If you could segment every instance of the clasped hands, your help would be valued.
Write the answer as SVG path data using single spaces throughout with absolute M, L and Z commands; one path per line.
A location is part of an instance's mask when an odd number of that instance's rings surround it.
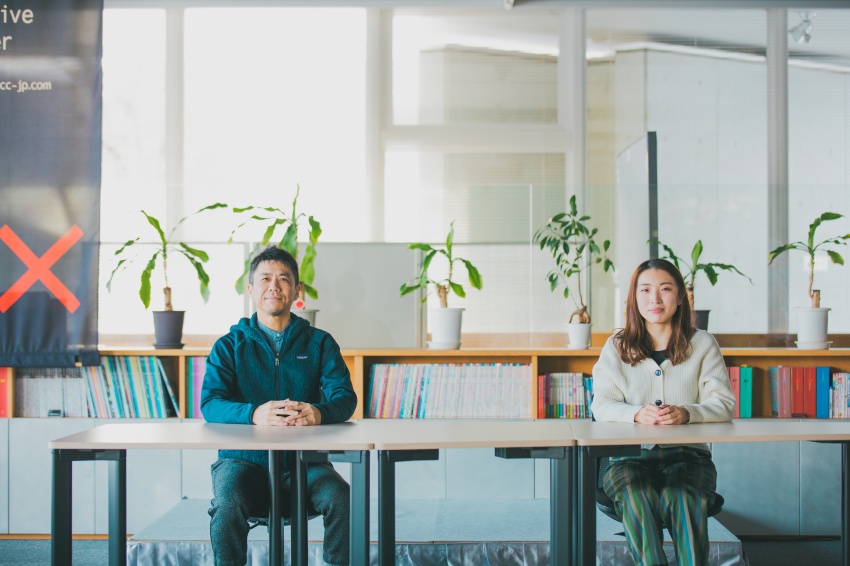
M 301 402 L 286 399 L 270 401 L 260 406 L 254 411 L 252 419 L 254 424 L 258 425 L 281 426 L 300 426 L 319 425 L 321 421 L 321 412 L 309 403 Z
M 643 407 L 636 414 L 633 421 L 640 424 L 661 425 L 673 425 L 684 424 L 689 421 L 690 416 L 687 410 L 680 406 L 663 404 L 657 407 L 654 403 Z

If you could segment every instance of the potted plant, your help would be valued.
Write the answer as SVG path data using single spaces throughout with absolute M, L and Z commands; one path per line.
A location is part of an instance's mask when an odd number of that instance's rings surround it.
M 121 258 L 112 271 L 105 288 L 110 292 L 113 279 L 118 272 L 124 270 L 132 263 L 143 259 L 144 265 L 140 279 L 139 297 L 146 309 L 151 305 L 151 276 L 156 267 L 160 265 L 165 285 L 163 289 L 164 311 L 153 311 L 155 338 L 154 347 L 159 348 L 182 348 L 182 330 L 185 311 L 174 311 L 172 303 L 171 289 L 168 276 L 169 256 L 183 257 L 193 265 L 199 284 L 199 291 L 205 303 L 209 300 L 209 277 L 203 265 L 210 259 L 207 253 L 174 238 L 176 230 L 189 218 L 205 211 L 225 207 L 225 204 L 217 203 L 202 208 L 195 212 L 180 219 L 170 232 L 166 235 L 159 220 L 145 211 L 139 211 L 144 215 L 156 236 L 156 246 L 152 255 L 129 255 L 139 249 L 133 246 L 142 239 L 138 237 L 127 241 L 113 255 Z
M 837 251 L 824 248 L 828 245 L 846 245 L 850 234 L 832 236 L 815 244 L 815 232 L 823 222 L 835 220 L 842 218 L 842 214 L 830 212 L 824 212 L 810 224 L 806 242 L 794 242 L 780 246 L 769 252 L 769 265 L 781 254 L 789 250 L 797 250 L 807 253 L 809 257 L 808 268 L 809 273 L 808 294 L 811 301 L 811 307 L 797 307 L 797 347 L 805 349 L 828 349 L 828 313 L 830 308 L 820 308 L 820 290 L 814 288 L 815 260 L 818 249 L 823 248 L 833 263 L 839 265 L 844 265 L 843 257 Z
M 292 202 L 291 214 L 277 207 L 259 207 L 255 206 L 233 207 L 232 211 L 241 217 L 247 217 L 231 233 L 229 240 L 232 244 L 235 233 L 248 224 L 260 222 L 264 224 L 264 231 L 261 241 L 254 246 L 243 266 L 243 271 L 234 284 L 239 295 L 245 292 L 251 260 L 261 248 L 272 242 L 276 232 L 283 231 L 276 245 L 292 254 L 299 266 L 299 280 L 302 284 L 300 296 L 293 304 L 293 308 L 298 310 L 298 315 L 308 320 L 311 325 L 315 325 L 316 309 L 307 309 L 305 296 L 318 300 L 318 292 L 313 286 L 315 271 L 316 244 L 322 232 L 320 224 L 313 216 L 307 217 L 307 240 L 303 256 L 299 252 L 299 223 L 306 215 L 297 211 L 297 202 L 300 191 L 300 185 L 296 186 L 296 194 Z
M 448 295 L 452 292 L 462 299 L 466 297 L 465 288 L 453 278 L 455 274 L 454 265 L 459 262 L 466 267 L 470 285 L 476 289 L 481 290 L 483 286 L 481 275 L 468 259 L 453 256 L 454 220 L 451 224 L 444 248 L 436 248 L 426 243 L 411 243 L 407 248 L 419 250 L 425 253 L 419 275 L 400 286 L 400 296 L 404 296 L 419 289 L 423 289 L 426 293 L 421 302 L 425 302 L 432 286 L 438 297 L 440 304 L 439 308 L 429 309 L 429 317 L 431 324 L 431 340 L 427 343 L 430 349 L 456 349 L 460 347 L 462 314 L 463 308 L 448 308 Z M 448 265 L 446 278 L 441 279 L 431 279 L 428 272 L 433 260 L 438 254 L 445 257 Z
M 718 277 L 718 270 L 724 270 L 733 272 L 749 280 L 752 285 L 752 280 L 733 265 L 721 263 L 700 263 L 699 259 L 703 251 L 703 244 L 699 239 L 691 250 L 691 264 L 678 257 L 671 247 L 657 240 L 650 240 L 649 243 L 657 243 L 667 252 L 663 259 L 669 259 L 683 275 L 686 285 L 686 291 L 691 309 L 694 314 L 695 326 L 700 329 L 707 330 L 709 315 L 709 309 L 695 310 L 694 289 L 697 275 L 702 271 L 713 287 L 717 284 Z M 682 270 L 683 265 L 688 271 Z
M 548 223 L 537 231 L 534 236 L 534 241 L 539 243 L 541 250 L 548 248 L 555 262 L 555 266 L 547 275 L 551 292 L 563 285 L 563 296 L 572 300 L 576 308 L 569 316 L 567 328 L 569 338 L 568 349 L 584 349 L 590 346 L 591 317 L 582 293 L 581 276 L 584 269 L 594 264 L 602 264 L 604 272 L 613 271 L 615 264 L 606 256 L 610 246 L 610 240 L 603 240 L 601 248 L 597 242 L 598 228 L 588 226 L 590 216 L 578 214 L 575 194 L 569 200 L 569 211 L 560 213 L 551 218 Z M 575 283 L 575 291 L 570 290 L 573 279 Z

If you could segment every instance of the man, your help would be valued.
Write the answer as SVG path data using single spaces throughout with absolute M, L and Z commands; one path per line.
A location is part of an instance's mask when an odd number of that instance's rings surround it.
M 290 313 L 290 307 L 300 291 L 297 262 L 290 253 L 270 245 L 251 261 L 247 287 L 257 312 L 250 318 L 243 318 L 216 342 L 208 358 L 201 396 L 201 410 L 207 422 L 252 424 L 262 426 L 304 426 L 344 422 L 353 414 L 357 401 L 348 370 L 341 356 L 339 346 L 328 333 L 310 326 L 305 320 Z M 220 450 L 218 459 L 212 466 L 213 499 L 209 510 L 211 542 L 216 566 L 245 565 L 247 560 L 248 516 L 268 516 L 270 501 L 267 451 Z M 328 564 L 349 564 L 349 487 L 329 463 L 310 464 L 307 471 L 309 504 L 323 515 L 325 531 L 323 557 Z M 284 464 L 283 484 L 288 487 L 290 472 Z

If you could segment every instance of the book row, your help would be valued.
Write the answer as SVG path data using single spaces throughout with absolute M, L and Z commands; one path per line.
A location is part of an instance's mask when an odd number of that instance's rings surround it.
M 206 357 L 198 356 L 195 356 L 186 358 L 186 393 L 187 397 L 186 408 L 187 418 L 203 418 L 200 408 L 200 402 L 201 392 L 206 366 Z
M 568 372 L 558 372 L 538 375 L 538 418 L 587 418 L 591 416 L 590 408 L 593 376 L 586 376 L 582 373 Z
M 531 418 L 537 413 L 532 403 L 531 389 L 533 385 L 530 364 L 373 364 L 369 384 L 367 416 L 374 418 Z
M 177 401 L 160 359 L 154 356 L 103 356 L 100 366 L 65 368 L 20 368 L 15 379 L 15 412 L 17 417 L 41 417 L 54 416 L 110 418 L 165 418 L 179 415 Z
M 781 418 L 849 418 L 848 403 L 850 399 L 850 386 L 847 373 L 839 372 L 831 373 L 830 367 L 799 367 L 778 366 L 769 368 L 768 373 L 771 401 L 771 415 Z

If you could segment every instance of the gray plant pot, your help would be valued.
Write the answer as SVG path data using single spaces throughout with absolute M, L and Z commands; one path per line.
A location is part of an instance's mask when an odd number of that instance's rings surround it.
M 155 339 L 154 347 L 158 349 L 178 349 L 183 347 L 182 338 L 182 334 L 185 311 L 153 311 Z
M 707 309 L 703 310 L 698 309 L 694 309 L 693 314 L 696 328 L 703 330 L 707 330 L 709 320 L 709 316 L 710 310 Z

